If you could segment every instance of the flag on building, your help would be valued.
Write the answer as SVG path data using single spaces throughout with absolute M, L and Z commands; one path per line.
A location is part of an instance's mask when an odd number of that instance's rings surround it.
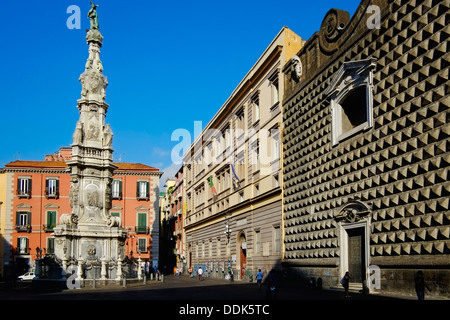
M 211 188 L 211 192 L 212 190 L 213 195 L 217 195 L 216 189 L 215 188 L 213 184 L 212 177 L 211 175 L 208 179 L 209 181 L 209 185 Z
M 233 174 L 233 178 L 239 183 L 240 181 L 236 173 L 235 172 L 233 164 L 231 164 L 231 169 Z
M 231 166 L 232 175 L 233 183 L 235 187 L 235 188 L 239 188 L 240 186 L 240 180 L 236 173 L 234 169 L 234 165 L 232 164 L 230 164 Z

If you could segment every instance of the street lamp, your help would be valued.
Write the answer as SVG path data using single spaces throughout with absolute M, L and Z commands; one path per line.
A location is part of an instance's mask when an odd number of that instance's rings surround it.
M 231 234 L 230 222 L 228 218 L 225 222 L 225 230 L 224 232 L 227 238 L 227 243 L 229 243 Z

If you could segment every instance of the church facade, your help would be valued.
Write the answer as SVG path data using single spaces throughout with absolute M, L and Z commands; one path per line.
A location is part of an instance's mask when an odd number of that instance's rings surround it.
M 398 292 L 414 294 L 414 276 L 421 269 L 434 295 L 448 297 L 450 293 L 450 223 L 449 198 L 450 190 L 449 167 L 450 160 L 449 117 L 449 60 L 448 39 L 450 28 L 448 24 L 449 4 L 444 1 L 363 0 L 352 17 L 347 12 L 336 9 L 328 10 L 320 28 L 285 66 L 285 89 L 283 107 L 284 143 L 283 166 L 283 206 L 284 238 L 283 266 L 289 274 L 307 281 L 320 279 L 324 287 L 340 287 L 339 280 L 349 270 L 353 287 L 372 292 Z

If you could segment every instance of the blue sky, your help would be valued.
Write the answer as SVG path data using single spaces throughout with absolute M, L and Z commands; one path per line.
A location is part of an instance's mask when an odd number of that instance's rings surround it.
M 267 0 L 195 1 L 96 0 L 100 29 L 104 37 L 101 58 L 109 84 L 106 91 L 106 101 L 110 106 L 106 119 L 114 133 L 114 161 L 137 162 L 156 167 L 165 172 L 163 180 L 174 172 L 170 153 L 178 141 L 171 141 L 172 131 L 181 128 L 194 132 L 194 121 L 201 121 L 204 128 L 284 25 L 306 40 L 318 30 L 327 11 L 332 8 L 344 9 L 353 15 L 359 4 L 358 0 L 327 1 L 323 0 L 308 1 L 290 0 L 276 2 Z M 88 0 L 26 0 L 22 1 L 0 1 L 0 30 L 2 37 L 0 55 L 2 65 L 0 81 L 0 167 L 14 160 L 43 160 L 44 156 L 72 143 L 72 136 L 78 116 L 77 101 L 80 97 L 81 87 L 78 78 L 83 71 L 88 52 L 85 36 L 90 23 L 86 15 L 91 5 Z M 81 11 L 81 29 L 68 29 L 66 23 L 71 14 L 66 11 L 70 5 L 77 5 Z

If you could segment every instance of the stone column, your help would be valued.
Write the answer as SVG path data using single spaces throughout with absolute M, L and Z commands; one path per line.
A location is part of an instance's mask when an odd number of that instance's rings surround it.
M 138 263 L 138 279 L 141 280 L 142 278 L 142 272 L 141 263 L 142 261 L 140 256 L 139 254 Z
M 119 281 L 122 279 L 122 261 L 119 260 L 117 263 L 117 269 L 116 280 Z
M 102 280 L 106 280 L 107 279 L 106 275 L 107 276 L 106 264 L 106 260 L 107 259 L 103 258 L 101 260 L 101 278 Z
M 83 279 L 83 265 L 84 261 L 83 258 L 79 258 L 78 261 L 77 278 L 76 280 L 78 281 L 82 281 Z

